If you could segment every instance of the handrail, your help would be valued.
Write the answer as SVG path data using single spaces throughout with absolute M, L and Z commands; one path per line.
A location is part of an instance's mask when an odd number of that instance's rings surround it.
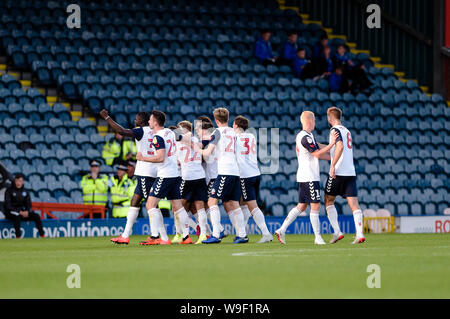
M 83 217 L 89 216 L 89 218 L 93 218 L 94 214 L 99 214 L 103 220 L 105 217 L 105 213 L 106 207 L 101 205 L 96 205 L 74 204 L 57 203 L 41 202 L 32 202 L 32 209 L 41 212 L 41 218 L 43 219 L 46 214 L 53 219 L 59 219 L 51 213 L 56 211 L 63 212 L 79 212 L 83 213 L 78 219 L 85 218 Z

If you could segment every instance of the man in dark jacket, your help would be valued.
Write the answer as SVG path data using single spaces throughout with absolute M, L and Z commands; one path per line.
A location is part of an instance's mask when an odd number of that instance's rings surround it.
M 27 221 L 34 221 L 41 237 L 45 237 L 45 235 L 39 215 L 32 211 L 31 199 L 30 194 L 24 187 L 24 174 L 17 174 L 14 179 L 14 184 L 6 190 L 5 195 L 5 217 L 13 221 L 17 239 L 21 237 L 20 224 L 22 220 Z

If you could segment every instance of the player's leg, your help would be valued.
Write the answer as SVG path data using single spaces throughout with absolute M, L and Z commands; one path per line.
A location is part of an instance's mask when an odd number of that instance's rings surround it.
M 174 178 L 170 179 L 168 187 L 170 187 L 167 196 L 168 200 L 170 200 L 172 205 L 173 211 L 174 216 L 178 217 L 179 221 L 181 225 L 181 229 L 183 238 L 183 241 L 179 244 L 191 244 L 193 243 L 189 235 L 189 220 L 188 222 L 189 217 L 185 209 L 182 204 L 180 186 L 182 180 L 178 177 L 179 178 Z
M 245 227 L 246 226 L 244 222 L 244 217 L 239 204 L 239 196 L 236 200 L 231 199 L 225 202 L 226 206 L 224 203 L 225 208 L 234 227 L 236 232 L 236 237 L 233 243 L 247 243 L 248 239 Z
M 324 202 L 328 218 L 334 232 L 332 237 L 330 241 L 332 244 L 344 238 L 344 234 L 341 232 L 338 221 L 338 216 L 336 208 L 334 204 L 337 195 L 341 195 L 342 191 L 340 190 L 342 182 L 342 178 L 336 175 L 336 178 L 328 177 L 325 187 L 325 197 Z
M 319 202 L 311 202 L 310 205 L 310 220 L 313 230 L 315 237 L 315 239 L 314 243 L 320 245 L 325 245 L 325 242 L 324 242 L 320 232 L 320 222 L 319 218 L 320 204 L 320 199 L 319 197 Z
M 257 199 L 259 191 L 260 176 L 245 179 L 241 179 L 241 186 L 242 196 L 245 201 L 245 206 L 248 209 L 256 224 L 261 231 L 262 237 L 258 243 L 262 243 L 271 242 L 273 238 L 268 229 L 266 224 L 264 215 L 260 209 L 257 204 Z M 247 225 L 247 221 L 245 221 L 245 225 Z
M 139 209 L 142 199 L 147 195 L 152 183 L 153 183 L 154 179 L 150 180 L 150 178 L 148 178 L 137 176 L 137 183 L 134 194 L 131 200 L 130 207 L 127 214 L 127 219 L 124 231 L 120 236 L 111 239 L 111 242 L 118 244 L 129 244 L 129 237 L 132 233 L 132 228 L 135 223 L 139 213 Z
M 207 217 L 206 212 L 204 206 L 204 201 L 200 200 L 198 200 L 194 202 L 196 211 L 197 211 L 197 215 L 200 231 L 199 237 L 196 243 L 197 244 L 201 244 L 203 240 L 207 240 L 207 231 L 208 233 L 207 226 Z
M 41 237 L 45 237 L 45 231 L 44 233 L 42 222 L 40 216 L 36 213 L 32 211 L 30 211 L 27 219 L 32 221 L 35 223 L 36 227 L 40 236 Z
M 353 243 L 353 244 L 365 242 L 365 238 L 363 232 L 363 215 L 359 205 L 358 198 L 356 197 L 347 197 L 347 201 L 349 206 L 352 211 L 353 214 L 356 231 L 356 237 Z
M 247 226 L 248 222 L 248 221 L 251 215 L 250 210 L 247 204 L 243 201 L 242 197 L 240 200 L 240 204 L 241 210 L 244 216 L 244 222 Z
M 302 183 L 298 183 L 298 202 L 297 206 L 291 209 L 288 214 L 281 227 L 275 231 L 275 235 L 276 235 L 279 242 L 283 244 L 286 244 L 285 238 L 285 234 L 287 229 L 297 217 L 302 216 L 306 216 L 305 212 L 308 206 L 303 196 Z

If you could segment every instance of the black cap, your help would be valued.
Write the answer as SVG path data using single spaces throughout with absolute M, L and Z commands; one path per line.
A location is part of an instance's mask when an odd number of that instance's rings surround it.
M 127 162 L 127 166 L 131 166 L 135 167 L 136 165 L 136 161 L 134 160 L 130 160 Z
M 127 162 L 125 161 L 120 161 L 117 166 L 118 171 L 119 170 L 123 170 L 126 171 L 128 170 L 127 166 Z
M 94 159 L 90 161 L 90 165 L 91 167 L 95 166 L 99 166 L 97 167 L 101 166 L 101 163 L 98 161 Z

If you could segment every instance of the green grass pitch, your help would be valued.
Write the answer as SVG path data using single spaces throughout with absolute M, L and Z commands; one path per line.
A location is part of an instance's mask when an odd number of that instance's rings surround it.
M 450 234 L 370 234 L 366 236 L 367 242 L 360 245 L 351 245 L 353 234 L 348 234 L 343 240 L 334 245 L 314 246 L 312 235 L 287 235 L 287 245 L 280 245 L 276 240 L 269 244 L 255 244 L 260 236 L 250 236 L 250 244 L 234 245 L 230 235 L 220 245 L 160 246 L 139 246 L 138 242 L 145 236 L 131 236 L 130 245 L 113 245 L 107 237 L 4 240 L 0 240 L 0 298 L 235 298 L 450 298 Z M 78 264 L 81 269 L 81 288 L 67 289 L 66 280 L 69 275 L 66 271 L 68 264 Z M 374 263 L 381 267 L 381 288 L 368 288 L 366 282 L 369 274 L 366 267 Z M 324 240 L 328 241 L 331 235 L 324 235 Z

